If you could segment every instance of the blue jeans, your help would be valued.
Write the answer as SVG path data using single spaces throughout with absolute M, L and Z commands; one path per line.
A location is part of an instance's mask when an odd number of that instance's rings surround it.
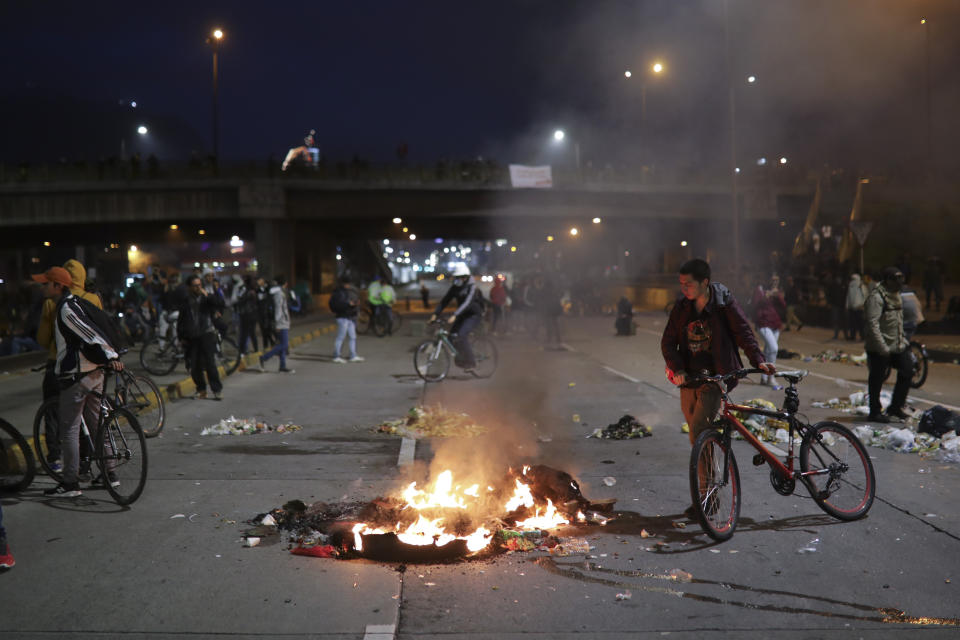
M 481 320 L 483 316 L 477 315 L 467 315 L 469 316 L 457 318 L 450 330 L 454 345 L 458 352 L 458 357 L 454 359 L 456 365 L 466 368 L 474 367 L 476 363 L 474 354 L 469 339 L 469 335 Z
M 286 357 L 289 351 L 289 329 L 278 329 L 276 332 L 278 340 L 276 345 L 269 351 L 262 356 L 262 361 L 266 361 L 275 355 L 279 355 L 280 369 L 286 369 Z
M 762 327 L 757 330 L 762 337 L 764 343 L 763 352 L 765 360 L 771 364 L 775 364 L 778 352 L 778 341 L 780 333 L 780 329 L 773 329 L 769 327 Z M 773 384 L 775 378 L 766 374 L 761 374 L 761 384 Z
M 343 342 L 345 337 L 348 338 L 349 358 L 357 357 L 356 346 L 356 324 L 354 318 L 337 318 L 337 333 L 334 346 L 334 357 L 340 357 Z

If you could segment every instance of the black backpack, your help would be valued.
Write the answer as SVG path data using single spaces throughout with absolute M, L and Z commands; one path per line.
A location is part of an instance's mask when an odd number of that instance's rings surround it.
M 89 301 L 79 296 L 73 296 L 73 300 L 77 303 L 85 319 L 94 326 L 112 349 L 118 353 L 127 349 L 129 345 L 116 317 L 101 309 Z M 80 340 L 80 350 L 87 359 L 97 364 L 106 364 L 102 361 L 102 356 L 99 350 Z M 67 299 L 62 299 L 57 307 L 57 323 L 61 322 L 60 316 L 61 308 Z M 62 333 L 66 336 L 70 336 L 73 332 L 61 326 Z

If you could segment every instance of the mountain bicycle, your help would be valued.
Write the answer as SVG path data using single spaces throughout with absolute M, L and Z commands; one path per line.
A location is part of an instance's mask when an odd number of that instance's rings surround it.
M 151 374 L 161 376 L 170 374 L 176 367 L 179 362 L 186 362 L 186 355 L 175 332 L 175 327 L 171 326 L 166 336 L 155 338 L 145 343 L 141 349 L 139 358 L 142 366 Z M 238 368 L 242 355 L 236 343 L 232 338 L 226 337 L 217 332 L 218 339 L 215 357 L 218 367 L 223 366 L 226 375 L 230 375 Z
M 702 432 L 695 441 L 691 453 L 689 471 L 691 499 L 701 527 L 713 540 L 724 541 L 732 536 L 738 523 L 741 501 L 741 487 L 738 467 L 732 446 L 732 436 L 737 433 L 758 452 L 752 459 L 755 466 L 766 464 L 770 467 L 770 481 L 775 491 L 786 496 L 793 494 L 797 481 L 801 481 L 821 509 L 837 519 L 850 521 L 862 518 L 872 506 L 876 489 L 874 470 L 865 447 L 851 431 L 836 422 L 824 421 L 811 425 L 799 415 L 799 397 L 796 385 L 807 375 L 807 371 L 783 371 L 775 375 L 788 383 L 782 410 L 771 410 L 736 404 L 730 401 L 725 388 L 727 382 L 763 371 L 757 369 L 743 369 L 724 375 L 697 377 L 687 385 L 716 384 L 721 391 L 721 409 L 714 428 Z M 788 450 L 784 463 L 747 429 L 738 417 L 754 414 L 782 421 L 788 424 Z M 794 465 L 795 433 L 800 438 L 798 470 Z
M 458 354 L 444 320 L 439 319 L 429 324 L 436 327 L 435 337 L 424 341 L 418 345 L 414 353 L 414 364 L 416 373 L 425 381 L 434 382 L 444 379 L 449 372 L 451 361 L 455 362 Z M 498 354 L 495 343 L 488 337 L 471 333 L 470 338 L 476 362 L 475 367 L 466 371 L 478 378 L 489 378 L 497 370 Z
M 912 361 L 912 372 L 910 384 L 911 388 L 919 388 L 924 384 L 928 374 L 929 360 L 929 356 L 924 344 L 914 341 L 909 341 L 909 348 L 910 354 Z M 889 362 L 885 368 L 883 376 L 884 382 L 888 379 L 892 370 Z
M 36 472 L 36 464 L 33 453 L 27 441 L 18 430 L 5 420 L 0 417 L 0 492 L 17 492 L 26 489 L 32 481 Z
M 148 465 L 146 438 L 135 415 L 127 408 L 115 404 L 115 400 L 106 393 L 93 393 L 99 400 L 98 420 L 94 430 L 90 430 L 85 418 L 81 418 L 80 441 L 80 463 L 79 472 L 81 476 L 90 475 L 95 469 L 100 471 L 94 482 L 102 481 L 109 494 L 119 505 L 129 505 L 138 499 L 145 487 Z M 53 397 L 44 401 L 36 413 L 33 426 L 34 442 L 37 459 L 47 475 L 58 482 L 63 480 L 62 470 L 53 467 L 48 456 L 49 452 L 44 425 L 51 424 L 59 425 L 59 398 Z M 104 390 L 108 389 L 111 375 L 115 372 L 108 367 L 98 367 L 105 371 Z
M 389 314 L 381 312 L 377 313 L 375 310 L 368 302 L 364 301 L 358 312 L 356 323 L 357 332 L 360 334 L 372 333 L 378 337 L 382 337 L 389 334 L 392 335 L 398 331 L 402 325 L 402 316 L 391 309 Z

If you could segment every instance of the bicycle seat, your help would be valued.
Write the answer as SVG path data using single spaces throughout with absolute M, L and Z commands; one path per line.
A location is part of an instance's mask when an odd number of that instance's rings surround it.
M 792 384 L 797 384 L 810 373 L 805 370 L 794 370 L 792 371 L 778 371 L 775 375 L 786 380 Z

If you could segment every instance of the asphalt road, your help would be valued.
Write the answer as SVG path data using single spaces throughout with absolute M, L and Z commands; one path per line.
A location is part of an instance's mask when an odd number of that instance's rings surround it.
M 739 529 L 731 541 L 717 545 L 681 514 L 688 503 L 688 444 L 675 391 L 665 379 L 658 347 L 663 314 L 644 314 L 636 337 L 614 337 L 610 318 L 565 319 L 563 351 L 544 350 L 520 336 L 500 338 L 501 364 L 492 380 L 477 380 L 461 375 L 425 387 L 413 374 L 411 353 L 418 336 L 360 337 L 359 350 L 366 363 L 338 365 L 330 362 L 332 334 L 296 346 L 291 361 L 297 374 L 239 372 L 227 379 L 223 401 L 171 401 L 164 433 L 149 442 L 150 472 L 145 494 L 130 508 L 117 507 L 103 490 L 88 490 L 78 499 L 46 499 L 40 492 L 53 483 L 41 475 L 22 496 L 3 496 L 4 521 L 18 566 L 0 575 L 0 638 L 48 638 L 561 638 L 731 637 L 848 638 L 956 637 L 960 626 L 960 506 L 960 466 L 871 447 L 878 483 L 877 501 L 866 519 L 844 524 L 822 513 L 801 487 L 789 498 L 772 491 L 766 467 L 752 467 L 748 449 L 738 450 L 744 495 Z M 540 552 L 505 554 L 492 559 L 439 565 L 408 565 L 292 556 L 276 537 L 252 549 L 241 546 L 245 520 L 293 499 L 315 501 L 370 500 L 450 462 L 494 472 L 510 461 L 534 461 L 571 472 L 590 499 L 617 498 L 618 517 L 605 527 L 578 524 L 557 533 L 589 540 L 590 554 L 556 557 Z M 465 411 L 491 429 L 483 437 L 416 442 L 413 465 L 405 465 L 401 439 L 373 432 L 379 422 L 400 417 L 418 402 Z M 828 418 L 859 425 L 850 415 L 810 407 L 810 402 L 850 393 L 865 386 L 866 368 L 841 363 L 783 362 L 812 370 L 800 389 L 803 410 L 812 421 Z M 26 431 L 39 399 L 40 375 L 13 371 L 0 378 L 0 414 Z M 199 436 L 202 428 L 230 415 L 301 424 L 302 432 L 248 436 Z M 960 366 L 935 363 L 926 386 L 910 395 L 913 406 L 958 405 Z M 653 428 L 653 438 L 609 442 L 584 436 L 630 413 Z M 811 355 L 832 346 L 826 331 L 807 329 L 784 335 L 781 346 Z M 779 402 L 781 393 L 746 382 L 733 393 L 738 400 L 762 397 Z

